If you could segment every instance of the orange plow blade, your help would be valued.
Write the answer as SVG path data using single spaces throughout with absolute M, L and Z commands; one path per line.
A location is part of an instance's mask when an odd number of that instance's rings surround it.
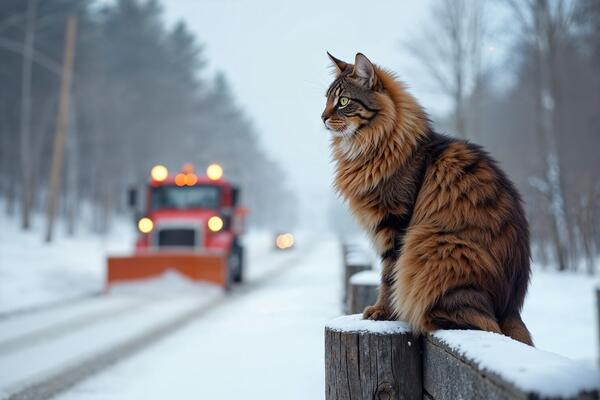
M 107 279 L 107 287 L 118 282 L 129 282 L 158 276 L 169 270 L 174 270 L 194 281 L 206 281 L 226 288 L 228 282 L 226 258 L 224 254 L 170 253 L 149 253 L 130 256 L 108 258 Z

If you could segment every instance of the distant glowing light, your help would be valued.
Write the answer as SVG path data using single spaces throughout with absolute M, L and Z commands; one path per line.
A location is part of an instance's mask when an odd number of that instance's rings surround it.
M 496 51 L 496 47 L 494 46 L 489 46 L 488 49 L 488 51 L 493 53 L 494 52 Z
M 138 227 L 139 231 L 145 234 L 150 233 L 153 229 L 154 225 L 152 220 L 151 219 L 147 217 L 142 217 L 138 222 Z
M 189 173 L 185 175 L 185 183 L 186 185 L 191 186 L 195 185 L 198 181 L 197 175 L 193 173 Z
M 208 221 L 208 225 L 209 229 L 213 232 L 217 232 L 221 230 L 224 226 L 224 222 L 220 217 L 216 216 L 211 216 Z
M 216 180 L 220 179 L 223 175 L 223 170 L 221 166 L 217 164 L 212 164 L 210 165 L 209 165 L 206 171 L 207 177 L 211 180 Z
M 175 175 L 175 184 L 178 186 L 185 186 L 187 181 L 186 176 L 186 175 L 182 173 Z
M 294 236 L 290 233 L 284 233 L 286 234 L 281 234 L 276 237 L 276 247 L 280 249 L 286 249 L 291 248 L 294 244 Z
M 151 170 L 151 177 L 154 181 L 159 182 L 161 182 L 165 180 L 168 176 L 168 169 L 163 165 L 155 165 Z

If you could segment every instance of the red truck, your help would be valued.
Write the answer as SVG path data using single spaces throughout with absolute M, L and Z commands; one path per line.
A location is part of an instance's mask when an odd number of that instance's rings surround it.
M 157 165 L 152 168 L 146 192 L 146 206 L 144 214 L 137 222 L 139 233 L 135 246 L 135 253 L 128 257 L 108 257 L 107 276 L 107 287 L 116 282 L 130 281 L 157 276 L 170 269 L 175 270 L 193 280 L 206 281 L 228 288 L 235 282 L 241 282 L 243 277 L 244 252 L 240 237 L 243 232 L 246 210 L 239 205 L 240 190 L 223 177 L 223 169 L 217 164 L 208 165 L 205 175 L 197 175 L 192 166 L 187 164 L 176 175 L 171 175 L 163 165 Z M 137 192 L 131 191 L 129 197 L 129 204 L 135 208 L 137 201 Z

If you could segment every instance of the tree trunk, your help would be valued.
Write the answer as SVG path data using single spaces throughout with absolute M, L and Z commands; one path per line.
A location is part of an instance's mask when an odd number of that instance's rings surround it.
M 536 82 L 536 105 L 538 117 L 537 125 L 538 137 L 543 158 L 544 176 L 549 189 L 549 216 L 551 220 L 552 237 L 554 242 L 556 261 L 560 271 L 568 270 L 569 252 L 568 248 L 569 240 L 569 225 L 567 219 L 566 206 L 562 182 L 562 173 L 558 150 L 556 125 L 557 119 L 556 112 L 557 88 L 553 81 L 558 79 L 555 69 L 556 57 L 555 58 L 556 43 L 550 13 L 546 0 L 537 0 L 533 7 L 536 37 L 536 51 L 538 72 Z
M 57 207 L 60 189 L 60 181 L 63 158 L 65 138 L 67 132 L 72 72 L 73 68 L 77 23 L 76 17 L 69 15 L 66 31 L 65 38 L 63 66 L 63 73 L 61 82 L 59 106 L 56 124 L 56 133 L 53 145 L 53 153 L 51 169 L 47 216 L 46 242 L 51 242 L 53 237 L 54 220 Z
M 20 162 L 22 171 L 22 192 L 21 196 L 22 228 L 26 230 L 31 227 L 31 211 L 33 200 L 32 169 L 31 148 L 31 109 L 32 105 L 31 98 L 32 67 L 33 49 L 35 38 L 35 24 L 37 8 L 37 0 L 28 0 L 27 11 L 27 22 L 25 31 L 23 57 L 21 84 L 21 102 L 20 125 Z
M 466 120 L 465 113 L 464 100 L 464 96 L 462 93 L 462 87 L 461 90 L 457 90 L 455 97 L 455 102 L 454 117 L 455 123 L 456 135 L 461 138 L 466 139 L 469 137 L 467 133 Z
M 79 192 L 78 183 L 79 177 L 78 140 L 77 119 L 74 112 L 70 112 L 69 134 L 67 136 L 67 150 L 66 187 L 66 193 L 65 197 L 66 201 L 65 214 L 66 218 L 67 232 L 68 236 L 74 236 L 76 229 L 76 223 L 78 208 Z

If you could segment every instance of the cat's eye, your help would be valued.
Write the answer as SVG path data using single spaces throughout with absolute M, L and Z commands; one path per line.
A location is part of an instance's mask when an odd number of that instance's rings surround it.
M 339 98 L 339 103 L 341 107 L 345 107 L 349 103 L 350 99 L 344 96 L 343 96 Z

